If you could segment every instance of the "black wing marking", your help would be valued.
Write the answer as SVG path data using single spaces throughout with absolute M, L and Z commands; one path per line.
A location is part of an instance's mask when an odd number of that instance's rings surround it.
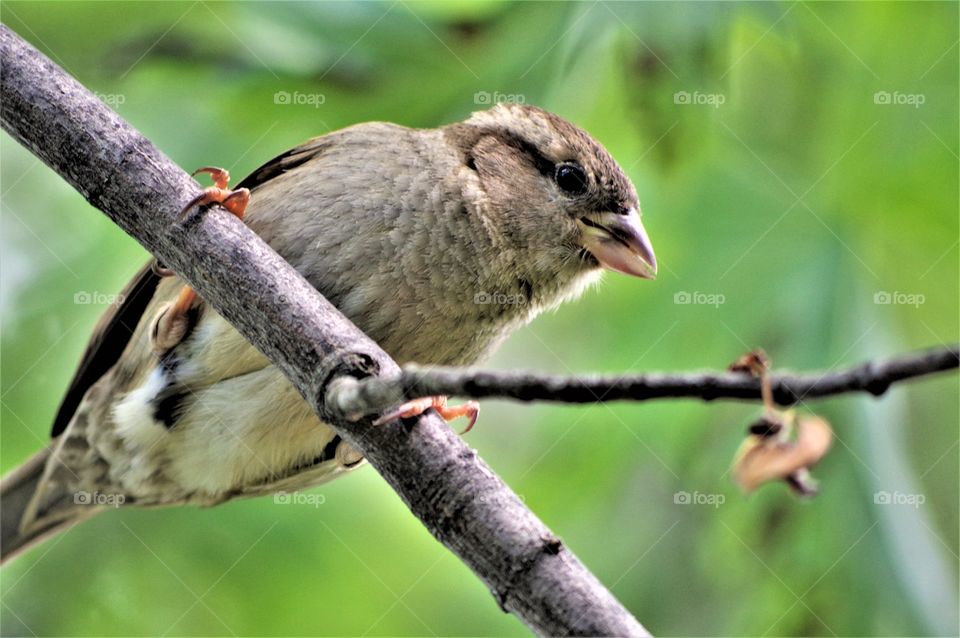
M 51 436 L 56 437 L 65 430 L 87 390 L 103 376 L 117 361 L 129 342 L 142 316 L 153 297 L 161 277 L 155 273 L 148 262 L 126 286 L 119 302 L 108 309 L 98 322 L 73 378 L 62 401 L 53 424 Z
M 263 165 L 248 176 L 238 184 L 236 188 L 246 188 L 253 190 L 267 182 L 271 179 L 296 168 L 312 159 L 321 153 L 333 143 L 329 136 L 322 136 L 313 139 L 278 156 Z

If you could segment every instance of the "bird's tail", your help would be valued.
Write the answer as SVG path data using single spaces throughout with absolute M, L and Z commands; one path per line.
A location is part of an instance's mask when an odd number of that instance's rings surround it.
M 43 539 L 66 529 L 86 517 L 83 516 L 47 519 L 41 524 L 25 525 L 25 516 L 40 482 L 44 475 L 45 468 L 56 442 L 56 440 L 0 480 L 0 563 L 5 562 Z

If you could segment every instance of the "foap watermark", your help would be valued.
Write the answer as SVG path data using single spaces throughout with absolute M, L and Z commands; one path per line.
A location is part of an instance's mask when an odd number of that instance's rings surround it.
M 509 104 L 526 104 L 526 99 L 524 94 L 516 94 L 502 93 L 498 91 L 491 92 L 485 91 L 479 91 L 474 94 L 473 98 L 475 104 L 480 105 Z
M 301 492 L 297 491 L 293 492 L 279 491 L 273 495 L 274 504 L 281 505 L 305 505 L 315 507 L 319 507 L 325 503 L 325 495 L 321 494 L 309 493 Z
M 680 105 L 709 106 L 714 108 L 718 108 L 724 104 L 726 100 L 725 94 L 721 93 L 705 93 L 698 91 L 691 92 L 685 91 L 679 91 L 673 94 L 673 104 Z
M 276 91 L 273 96 L 273 102 L 277 105 L 310 106 L 317 108 L 324 104 L 326 100 L 325 94 L 319 93 L 304 93 L 297 91 L 292 92 L 284 91 Z
M 488 505 L 500 503 L 504 496 L 499 492 L 493 492 L 491 493 L 483 493 L 477 496 L 474 500 L 475 503 L 482 505 Z M 517 494 L 517 496 L 521 502 L 526 503 L 525 495 L 521 494 Z
M 101 101 L 110 106 L 116 107 L 124 104 L 126 100 L 126 96 L 123 94 L 110 94 L 95 92 L 94 95 Z
M 697 491 L 692 492 L 682 491 L 674 492 L 673 504 L 682 505 L 704 505 L 718 508 L 725 503 L 725 495 L 717 493 L 704 493 Z
M 285 293 L 272 288 L 265 289 L 261 290 L 257 296 L 260 301 L 265 303 L 268 305 L 286 305 L 290 301 Z
M 478 305 L 511 305 L 515 306 L 524 305 L 528 302 L 525 295 L 518 293 L 512 293 L 510 294 L 498 292 L 488 292 L 482 291 L 474 295 L 474 303 Z
M 73 299 L 74 303 L 78 305 L 112 305 L 124 302 L 124 295 L 120 294 L 108 294 L 95 291 L 79 291 L 74 294 Z
M 879 505 L 906 505 L 918 508 L 925 503 L 926 498 L 924 494 L 907 493 L 896 491 L 892 492 L 884 491 L 879 491 L 874 493 L 874 504 Z
M 885 291 L 876 291 L 873 297 L 874 303 L 878 305 L 908 305 L 916 308 L 925 303 L 925 295 L 918 293 L 911 293 L 896 291 L 891 292 Z
M 697 291 L 690 292 L 686 291 L 679 291 L 674 294 L 674 303 L 677 305 L 708 305 L 716 308 L 725 303 L 725 295 L 718 293 L 709 293 Z
M 893 105 L 897 106 L 902 105 L 918 108 L 924 104 L 926 99 L 925 94 L 919 93 L 904 93 L 897 91 L 890 92 L 888 91 L 876 91 L 873 96 L 873 102 L 877 105 Z
M 83 491 L 78 491 L 74 493 L 74 503 L 78 505 L 89 506 L 105 506 L 118 507 L 122 505 L 126 499 L 124 494 L 103 493 L 98 491 L 91 492 Z

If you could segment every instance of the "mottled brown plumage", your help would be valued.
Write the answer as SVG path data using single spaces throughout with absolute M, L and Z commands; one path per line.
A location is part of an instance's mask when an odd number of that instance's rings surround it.
M 601 266 L 645 277 L 653 277 L 657 265 L 638 216 L 639 205 L 633 186 L 607 152 L 586 133 L 554 115 L 530 106 L 500 106 L 440 129 L 416 130 L 385 123 L 360 124 L 310 141 L 264 165 L 240 184 L 253 192 L 244 220 L 344 313 L 400 363 L 463 364 L 479 362 L 515 329 L 544 311 L 580 294 L 600 274 Z M 308 487 L 356 468 L 363 460 L 311 411 L 285 377 L 218 315 L 200 302 L 186 314 L 186 333 L 158 350 L 157 319 L 184 286 L 175 276 L 162 279 L 145 269 L 135 279 L 124 304 L 101 322 L 55 423 L 53 445 L 25 470 L 4 481 L 3 496 L 17 506 L 3 509 L 3 557 L 41 536 L 112 505 L 214 504 L 232 498 Z M 135 326 L 132 336 L 121 326 Z

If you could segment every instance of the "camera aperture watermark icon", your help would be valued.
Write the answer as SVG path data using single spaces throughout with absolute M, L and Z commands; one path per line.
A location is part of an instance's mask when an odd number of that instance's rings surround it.
M 102 506 L 119 507 L 124 504 L 126 498 L 124 494 L 105 493 L 97 491 L 89 492 L 80 490 L 74 493 L 74 502 L 76 505 L 91 506 Z
M 692 492 L 682 491 L 674 492 L 673 502 L 677 505 L 703 505 L 718 508 L 725 503 L 726 498 L 724 494 L 714 493 L 704 493 L 697 491 Z
M 491 292 L 481 291 L 474 295 L 474 303 L 478 305 L 489 305 L 516 306 L 525 305 L 528 301 L 525 295 L 518 293 L 513 293 Z
M 473 99 L 475 104 L 483 106 L 491 106 L 497 104 L 526 104 L 526 98 L 524 94 L 518 94 L 502 93 L 498 91 L 491 92 L 485 91 L 479 91 L 474 94 Z
M 273 101 L 275 105 L 310 106 L 318 108 L 325 103 L 326 98 L 325 94 L 319 93 L 305 93 L 298 91 L 291 92 L 285 91 L 276 91 L 273 96 Z
M 326 499 L 324 494 L 318 494 L 295 491 L 293 492 L 279 491 L 273 495 L 273 502 L 277 505 L 305 505 L 315 507 L 319 507 L 325 504 Z
M 910 106 L 914 108 L 918 108 L 924 104 L 926 100 L 925 94 L 919 93 L 905 93 L 897 91 L 876 91 L 873 96 L 873 103 L 877 105 Z
M 705 305 L 717 308 L 726 302 L 725 294 L 719 293 L 711 293 L 696 291 L 691 292 L 685 291 L 679 291 L 673 294 L 674 304 L 679 305 Z
M 874 293 L 873 300 L 874 304 L 881 305 L 905 305 L 917 308 L 925 303 L 925 295 L 918 293 L 910 293 L 898 291 L 888 292 L 890 291 L 878 291 Z
M 73 299 L 74 304 L 79 305 L 112 305 L 122 303 L 125 295 L 113 293 L 109 294 L 96 291 L 79 291 L 74 294 Z
M 925 494 L 910 493 L 906 493 L 898 491 L 891 492 L 885 491 L 874 492 L 873 499 L 875 505 L 904 505 L 918 508 L 925 503 L 926 499 Z
M 726 96 L 722 93 L 705 93 L 698 91 L 691 92 L 685 91 L 678 91 L 673 94 L 673 104 L 680 105 L 706 106 L 718 108 L 726 102 Z

